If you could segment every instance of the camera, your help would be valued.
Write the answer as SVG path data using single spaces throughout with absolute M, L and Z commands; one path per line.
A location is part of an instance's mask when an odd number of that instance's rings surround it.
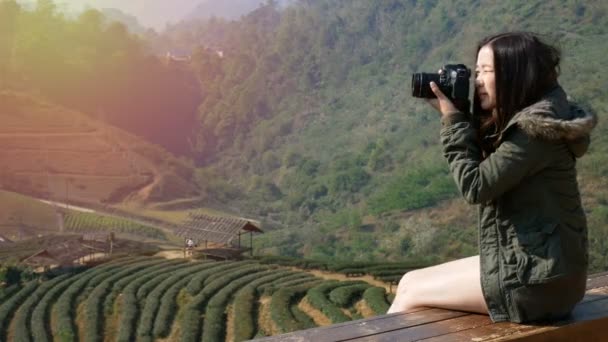
M 471 70 L 462 64 L 446 64 L 437 74 L 429 73 L 414 73 L 412 77 L 412 96 L 420 98 L 437 98 L 430 87 L 430 81 L 435 82 L 441 91 L 449 98 L 453 101 L 462 102 L 468 102 L 469 90 L 469 81 L 471 74 Z

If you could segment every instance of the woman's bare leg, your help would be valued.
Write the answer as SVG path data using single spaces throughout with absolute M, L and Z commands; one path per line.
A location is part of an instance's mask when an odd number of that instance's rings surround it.
M 488 314 L 488 310 L 481 290 L 479 256 L 473 256 L 406 273 L 399 282 L 395 299 L 387 313 L 399 312 L 423 306 L 443 308 Z

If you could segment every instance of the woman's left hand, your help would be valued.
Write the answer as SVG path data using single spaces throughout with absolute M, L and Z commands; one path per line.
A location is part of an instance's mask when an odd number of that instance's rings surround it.
M 439 88 L 434 82 L 430 82 L 430 87 L 433 92 L 437 98 L 435 99 L 426 99 L 428 103 L 441 113 L 443 117 L 451 115 L 460 112 L 449 98 L 443 94 Z

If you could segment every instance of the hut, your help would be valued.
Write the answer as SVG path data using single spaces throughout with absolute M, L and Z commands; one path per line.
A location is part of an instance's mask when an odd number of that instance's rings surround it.
M 199 245 L 204 244 L 204 247 L 199 251 L 205 256 L 214 259 L 226 260 L 231 259 L 239 259 L 242 254 L 246 251 L 253 253 L 252 241 L 253 233 L 264 233 L 252 220 L 237 218 L 233 218 L 212 216 L 200 213 L 191 213 L 185 221 L 176 229 L 175 234 L 186 239 L 194 239 Z M 241 246 L 242 236 L 249 234 L 249 248 Z

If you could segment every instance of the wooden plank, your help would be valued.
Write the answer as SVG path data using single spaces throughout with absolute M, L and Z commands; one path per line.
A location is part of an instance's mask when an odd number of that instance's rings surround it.
M 532 341 L 545 341 L 548 336 L 555 340 L 557 332 L 574 331 L 577 335 L 584 336 L 590 341 L 598 334 L 597 329 L 589 328 L 597 326 L 597 321 L 603 321 L 605 316 L 608 321 L 608 272 L 590 275 L 587 281 L 587 292 L 583 300 L 578 305 L 569 319 L 559 322 L 555 322 L 548 326 L 519 324 L 504 322 L 493 324 L 488 316 L 434 308 L 422 308 L 402 313 L 381 316 L 296 332 L 261 339 L 257 341 L 371 341 L 414 341 L 424 339 L 424 341 L 473 341 L 477 342 L 526 338 Z M 602 338 L 608 342 L 608 337 Z
M 364 319 L 326 327 L 306 330 L 260 339 L 255 341 L 287 341 L 291 342 L 302 341 L 313 341 L 317 342 L 334 341 L 342 341 L 357 338 L 376 335 L 380 333 L 403 329 L 462 316 L 470 315 L 469 313 L 439 309 L 432 309 L 427 309 L 414 312 L 400 313 L 378 316 L 371 319 Z
M 572 342 L 600 342 L 608 340 L 608 333 L 606 329 L 608 322 L 607 316 L 600 319 L 573 324 L 559 328 L 528 336 L 514 336 L 511 338 L 494 340 L 497 341 L 511 341 L 516 340 L 519 342 L 553 342 L 557 341 Z
M 308 331 L 321 331 L 338 329 L 345 328 L 350 328 L 351 326 L 360 324 L 362 322 L 366 322 L 370 324 L 374 324 L 374 321 L 381 320 L 385 319 L 388 316 L 404 315 L 416 312 L 425 311 L 431 310 L 433 308 L 425 307 L 418 307 L 404 312 L 387 315 L 380 315 L 374 316 L 369 318 L 350 321 L 334 324 L 332 325 L 313 328 L 306 330 L 302 330 L 284 334 L 279 336 L 284 336 L 304 333 Z M 254 341 L 268 341 L 273 339 L 278 336 L 272 336 L 258 339 Z
M 581 303 L 577 305 L 570 317 L 561 321 L 553 322 L 549 325 L 518 324 L 509 322 L 502 322 L 462 331 L 425 340 L 427 342 L 464 341 L 471 342 L 502 341 L 515 339 L 529 341 L 542 340 L 544 335 L 553 330 L 560 331 L 567 331 L 563 328 L 568 325 L 577 326 L 577 330 L 585 331 L 586 327 L 586 322 L 591 321 L 608 319 L 608 287 L 590 290 Z M 608 333 L 604 333 L 604 340 L 608 340 Z M 553 335 L 556 333 L 551 333 L 548 335 Z
M 469 314 L 465 316 L 435 322 L 416 326 L 405 329 L 396 330 L 376 335 L 359 338 L 350 339 L 347 341 L 370 342 L 389 342 L 398 341 L 402 342 L 417 341 L 434 337 L 445 335 L 464 330 L 476 328 L 492 324 L 489 316 L 478 314 Z
M 412 341 L 425 340 L 434 337 L 438 337 L 439 342 L 444 339 L 451 340 L 455 333 L 466 330 L 484 327 L 488 325 L 493 324 L 487 315 L 473 314 L 465 316 L 436 322 L 405 329 L 388 332 L 362 338 L 351 339 L 354 341 Z M 509 324 L 503 329 L 510 329 L 517 332 L 519 337 L 531 334 L 537 335 L 558 328 L 553 326 L 548 327 L 530 326 L 523 326 L 520 324 Z M 608 288 L 601 288 L 589 292 L 600 292 L 597 294 L 589 293 L 580 303 L 601 300 L 608 299 L 608 296 L 600 294 L 603 292 L 608 294 Z M 590 306 L 577 317 L 573 318 L 574 321 L 583 319 L 583 313 L 588 316 L 590 313 Z M 477 338 L 472 338 L 465 341 L 477 340 Z

